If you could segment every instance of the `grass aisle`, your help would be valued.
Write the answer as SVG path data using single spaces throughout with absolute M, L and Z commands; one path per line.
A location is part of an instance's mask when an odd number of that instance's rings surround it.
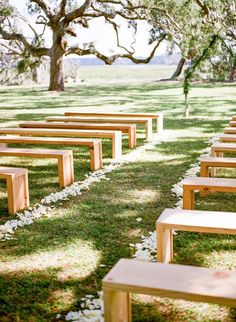
M 80 309 L 80 298 L 87 294 L 94 294 L 101 289 L 101 280 L 108 270 L 122 257 L 133 257 L 134 250 L 128 245 L 140 242 L 141 235 L 146 235 L 155 229 L 155 221 L 165 207 L 173 207 L 178 199 L 171 194 L 172 185 L 178 182 L 187 170 L 196 160 L 207 145 L 207 138 L 223 128 L 222 121 L 216 118 L 194 118 L 187 120 L 178 119 L 173 111 L 167 111 L 165 127 L 170 133 L 173 141 L 163 143 L 149 149 L 141 155 L 139 160 L 125 165 L 108 175 L 108 180 L 95 184 L 80 197 L 71 198 L 67 201 L 57 203 L 54 210 L 46 217 L 36 221 L 34 225 L 18 230 L 14 236 L 16 239 L 1 243 L 0 254 L 0 320 L 25 322 L 40 321 L 55 321 L 58 313 L 63 314 Z M 235 237 L 203 234 L 179 233 L 175 238 L 175 263 L 231 269 L 236 268 Z M 134 296 L 134 321 L 235 321 L 235 311 L 213 305 L 193 304 L 186 302 Z M 203 199 L 197 199 L 197 209 L 208 210 L 236 211 L 235 198 L 232 194 L 215 194 Z M 47 186 L 41 189 L 40 185 L 33 189 L 34 202 L 48 193 Z M 222 175 L 236 175 L 231 171 L 223 171 Z M 6 214 L 0 221 L 4 222 L 9 219 Z M 85 169 L 76 175 L 81 179 Z M 31 172 L 37 172 L 34 163 Z M 87 158 L 83 163 L 86 169 Z M 36 182 L 39 175 L 34 174 Z M 4 162 L 14 162 L 5 159 Z M 140 216 L 142 221 L 136 221 Z M 59 189 L 54 185 L 52 189 Z

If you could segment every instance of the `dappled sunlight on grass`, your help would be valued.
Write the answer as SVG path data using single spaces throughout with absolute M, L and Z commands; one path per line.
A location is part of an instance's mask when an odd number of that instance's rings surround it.
M 160 194 L 157 190 L 153 191 L 155 190 L 146 189 L 140 190 L 135 189 L 135 190 L 128 191 L 127 197 L 132 200 L 136 202 L 137 203 L 143 204 L 144 203 L 151 202 L 155 200 L 159 199 L 160 195 Z
M 5 258 L 0 267 L 0 273 L 15 273 L 23 271 L 26 272 L 32 272 L 41 271 L 49 269 L 57 269 L 57 279 L 62 280 L 84 278 L 89 275 L 95 270 L 100 259 L 100 252 L 94 248 L 94 246 L 89 243 L 82 240 L 76 240 L 78 241 L 66 245 L 66 247 L 54 246 L 51 250 L 39 251 L 35 251 L 33 254 L 21 256 L 17 258 L 9 254 L 9 256 Z
M 236 254 L 235 250 L 236 246 L 236 239 L 231 239 L 231 236 L 228 236 L 228 238 L 222 241 L 223 245 L 224 245 L 224 249 L 220 251 L 213 251 L 212 253 L 205 256 L 204 261 L 205 265 L 209 265 L 209 262 L 212 268 L 215 268 L 225 270 L 223 269 L 231 270 L 235 270 L 236 268 Z
M 179 300 L 170 300 L 165 298 L 153 297 L 145 295 L 134 295 L 134 313 L 132 317 L 134 322 L 144 321 L 161 322 L 174 322 L 172 321 L 179 322 L 179 321 L 188 322 L 192 321 L 199 322 L 217 322 L 215 321 L 234 322 L 233 315 L 230 319 L 230 309 L 225 307 L 221 307 L 217 305 L 213 305 L 205 303 L 199 303 L 187 301 Z
M 49 302 L 54 303 L 59 306 L 60 306 L 61 310 L 68 310 L 70 307 L 72 305 L 77 301 L 76 296 L 73 291 L 69 289 L 65 290 L 59 290 L 52 291 L 50 296 L 48 300 Z

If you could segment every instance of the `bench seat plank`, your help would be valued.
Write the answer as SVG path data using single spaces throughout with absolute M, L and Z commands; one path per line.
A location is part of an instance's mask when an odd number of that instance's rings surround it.
M 196 177 L 192 178 L 184 179 L 182 182 L 183 186 L 187 185 L 190 188 L 196 188 L 196 190 L 200 190 L 207 186 L 207 187 L 212 188 L 212 190 L 216 189 L 220 189 L 216 191 L 234 191 L 236 188 L 236 179 L 226 178 L 211 178 L 199 177 Z
M 28 122 L 20 123 L 19 126 L 21 128 L 47 128 L 62 129 L 83 130 L 103 130 L 120 131 L 124 134 L 128 134 L 128 138 L 129 148 L 133 148 L 137 146 L 136 137 L 136 125 L 134 124 L 110 124 L 88 123 L 75 123 L 77 122 L 71 123 L 53 122 L 37 121 L 32 121 Z
M 210 173 L 209 168 L 215 168 L 219 167 L 228 168 L 236 168 L 236 158 L 215 157 L 213 157 L 209 156 L 209 157 L 202 158 L 200 161 L 200 176 L 203 177 L 209 177 Z M 215 172 L 211 172 L 212 176 L 214 174 L 215 176 Z
M 217 155 L 223 156 L 225 152 L 226 153 L 232 153 L 236 152 L 236 144 L 232 143 L 227 143 L 215 142 L 211 147 L 211 156 L 219 156 Z
M 37 158 L 56 158 L 58 161 L 58 167 L 59 183 L 60 187 L 65 187 L 72 184 L 74 181 L 74 173 L 73 156 L 73 152 L 70 150 L 63 150 L 41 149 L 25 149 L 0 147 L 0 156 L 24 157 Z
M 233 120 L 229 122 L 230 127 L 236 127 L 236 121 L 234 120 Z
M 180 299 L 194 301 L 205 302 L 236 307 L 236 272 L 213 270 L 213 269 L 189 266 L 181 265 L 146 262 L 130 259 L 120 259 L 118 262 L 103 279 L 104 305 L 105 322 L 119 322 L 117 321 L 127 322 L 131 322 L 131 310 L 130 293 L 146 294 L 154 296 L 167 297 L 174 299 Z
M 77 122 L 82 123 L 80 122 L 91 123 L 118 123 L 139 124 L 144 124 L 145 128 L 145 133 L 147 142 L 152 140 L 152 119 L 146 118 L 133 118 L 131 119 L 123 117 L 118 117 L 114 118 L 110 117 L 75 117 L 57 116 L 53 116 L 51 117 L 46 117 L 45 120 L 47 122 Z
M 230 142 L 236 142 L 236 135 L 230 134 L 223 134 L 219 136 L 219 142 L 225 143 Z
M 120 131 L 113 131 L 87 130 L 82 130 L 64 129 L 38 128 L 0 128 L 0 134 L 24 135 L 35 136 L 69 137 L 78 137 L 107 138 L 112 139 L 112 157 L 115 159 L 119 159 L 122 155 L 122 139 Z
M 236 134 L 236 127 L 225 127 L 224 132 L 224 134 Z
M 165 225 L 165 227 L 173 227 L 177 230 L 190 231 L 211 233 L 214 229 L 215 233 L 224 234 L 231 234 L 236 235 L 236 212 L 226 212 L 208 211 L 192 210 L 176 209 L 172 209 L 166 208 L 157 220 L 157 225 Z
M 119 117 L 125 117 L 132 118 L 141 117 L 145 117 L 150 118 L 156 120 L 157 124 L 157 134 L 159 134 L 162 132 L 163 128 L 163 114 L 162 112 L 150 113 L 140 112 L 136 113 L 120 112 L 74 112 L 65 112 L 64 115 L 67 116 L 96 116 L 96 117 L 100 116 Z
M 80 146 L 88 146 L 90 151 L 90 170 L 96 170 L 102 168 L 102 152 L 101 141 L 98 139 L 87 139 L 73 138 L 45 137 L 41 137 L 7 136 L 0 136 L 0 146 L 3 144 L 9 144 L 13 143 L 20 144 L 27 144 L 50 145 L 64 145 L 73 146 L 71 145 Z
M 211 192 L 236 192 L 236 179 L 224 178 L 219 178 L 199 177 L 195 177 L 191 178 L 185 179 L 182 181 L 183 189 L 183 208 L 186 209 L 193 209 L 194 207 L 194 191 L 197 190 L 203 190 L 204 194 Z

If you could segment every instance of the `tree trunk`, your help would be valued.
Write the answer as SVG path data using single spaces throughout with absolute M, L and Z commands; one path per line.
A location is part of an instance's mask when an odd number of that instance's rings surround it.
M 236 62 L 234 58 L 231 62 L 230 66 L 229 81 L 232 82 L 235 80 L 236 68 Z
M 33 82 L 36 82 L 34 83 L 39 84 L 38 73 L 38 68 L 36 67 L 31 67 L 33 68 L 29 68 L 31 69 L 31 73 Z
M 183 69 L 184 65 L 186 61 L 186 59 L 185 58 L 181 58 L 179 62 L 175 71 L 171 77 L 171 80 L 174 80 L 178 78 L 178 77 L 181 73 Z
M 64 49 L 62 45 L 62 37 L 60 33 L 56 31 L 53 30 L 53 44 L 51 48 L 50 63 L 50 80 L 49 91 L 64 91 L 65 89 L 64 85 L 63 68 L 63 63 Z
M 188 94 L 185 94 L 185 104 L 184 117 L 187 117 L 185 118 L 189 117 L 189 105 Z

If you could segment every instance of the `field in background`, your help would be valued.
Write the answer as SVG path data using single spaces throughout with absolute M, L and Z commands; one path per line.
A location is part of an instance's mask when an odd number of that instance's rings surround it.
M 15 239 L 0 244 L 0 320 L 7 322 L 42 322 L 55 321 L 57 313 L 64 315 L 69 311 L 76 311 L 80 309 L 80 299 L 89 294 L 94 294 L 101 289 L 101 279 L 120 257 L 133 257 L 134 249 L 129 245 L 140 242 L 142 235 L 146 236 L 155 229 L 155 222 L 157 218 L 166 207 L 174 208 L 178 198 L 171 193 L 172 186 L 180 180 L 206 147 L 210 145 L 208 138 L 223 131 L 231 115 L 236 114 L 236 84 L 193 84 L 190 97 L 190 118 L 182 119 L 184 101 L 181 82 L 157 82 L 154 66 L 129 68 L 125 66 L 112 66 L 113 74 L 110 68 L 100 67 L 85 67 L 87 81 L 77 84 L 67 84 L 67 92 L 59 93 L 48 92 L 46 86 L 5 87 L 0 89 L 0 126 L 16 126 L 20 122 L 30 120 L 42 120 L 45 116 L 61 114 L 65 111 L 73 110 L 96 111 L 164 111 L 164 127 L 170 140 L 145 151 L 137 162 L 128 164 L 108 175 L 109 180 L 95 184 L 81 196 L 57 203 L 49 215 L 37 221 L 31 226 L 20 229 L 14 235 Z M 160 321 L 177 322 L 182 321 L 217 322 L 235 322 L 236 312 L 227 308 L 211 305 L 144 297 L 134 297 L 134 322 Z M 174 238 L 175 263 L 233 270 L 236 262 L 235 237 L 179 232 Z M 29 181 L 31 206 L 38 202 L 46 195 L 59 190 L 57 183 L 57 165 L 49 160 L 1 158 L 1 165 L 22 166 L 29 168 Z M 219 193 L 196 199 L 196 208 L 203 210 L 236 211 L 235 195 Z M 84 149 L 75 149 L 75 172 L 76 180 L 82 180 L 89 171 L 88 152 Z M 5 188 L 1 182 L 0 189 L 0 224 L 15 216 L 7 216 Z M 111 147 L 109 140 L 103 140 L 103 150 L 105 161 L 109 162 Z M 138 146 L 144 144 L 144 129 L 138 126 Z M 236 177 L 235 170 L 220 170 L 220 175 Z M 126 138 L 123 153 L 129 152 Z
M 79 79 L 83 81 L 94 82 L 102 82 L 106 81 L 119 82 L 127 82 L 132 81 L 130 82 L 149 81 L 157 81 L 163 79 L 167 79 L 171 77 L 176 67 L 177 66 L 171 65 L 122 65 L 113 65 L 111 66 L 105 65 L 103 66 L 81 66 L 79 69 Z

